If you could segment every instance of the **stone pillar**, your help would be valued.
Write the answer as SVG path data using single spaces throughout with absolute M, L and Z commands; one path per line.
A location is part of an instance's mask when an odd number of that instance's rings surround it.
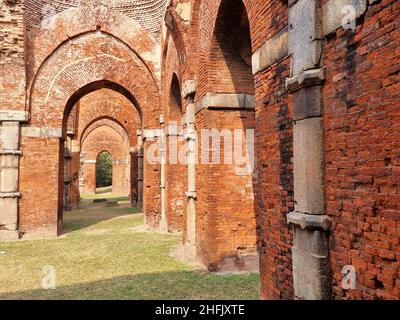
M 7 121 L 1 123 L 0 147 L 1 145 L 0 154 L 0 241 L 16 240 L 19 238 L 18 225 L 18 204 L 20 195 L 19 190 L 19 163 L 22 153 L 19 148 L 20 146 L 20 131 L 19 122 Z
M 330 225 L 330 220 L 325 214 L 325 202 L 323 172 L 324 168 L 323 131 L 322 119 L 323 115 L 321 94 L 324 77 L 324 70 L 322 66 L 322 46 L 321 1 L 315 0 L 289 0 L 289 52 L 292 56 L 292 63 L 291 76 L 287 81 L 287 88 L 293 96 L 294 106 L 293 112 L 294 116 L 294 187 L 295 211 L 288 215 L 288 223 L 294 226 L 294 241 L 292 249 L 294 289 L 296 299 L 318 300 L 331 298 L 328 240 L 328 233 Z
M 163 115 L 160 115 L 160 124 L 161 128 L 160 133 L 160 152 L 161 160 L 160 158 L 161 166 L 161 173 L 160 171 L 161 179 L 160 189 L 161 197 L 161 214 L 160 227 L 160 231 L 164 232 L 168 232 L 168 227 L 166 213 L 166 137 L 164 117 Z
M 66 140 L 64 144 L 64 192 L 63 207 L 64 211 L 70 211 L 72 207 L 71 204 L 71 194 L 72 174 L 71 168 L 72 160 L 72 142 L 71 138 L 67 136 Z
M 188 144 L 188 191 L 186 194 L 188 200 L 187 213 L 186 239 L 186 243 L 184 244 L 186 257 L 193 261 L 197 260 L 196 226 L 196 155 L 196 142 L 195 119 L 195 106 L 193 102 L 188 104 L 186 111 L 186 122 L 187 134 L 186 136 Z
M 80 142 L 76 140 L 72 140 L 72 148 L 71 153 L 72 151 L 71 168 L 71 175 L 72 179 L 71 186 L 71 209 L 76 211 L 79 207 L 80 197 Z
M 137 199 L 137 207 L 139 208 L 143 208 L 143 137 L 142 132 L 141 130 L 137 130 L 137 134 L 138 140 L 137 138 L 138 143 L 137 152 L 137 162 L 138 166 L 137 181 L 137 194 L 138 192 Z

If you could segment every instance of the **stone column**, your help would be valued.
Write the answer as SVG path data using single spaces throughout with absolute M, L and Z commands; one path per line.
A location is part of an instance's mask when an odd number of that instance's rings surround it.
M 160 171 L 161 179 L 160 189 L 161 195 L 161 212 L 160 231 L 164 232 L 168 232 L 168 226 L 166 214 L 166 137 L 164 117 L 163 115 L 160 115 L 160 124 L 161 128 L 160 133 L 160 152 L 161 160 L 160 158 L 161 166 L 161 173 Z
M 196 84 L 195 80 L 188 80 L 184 82 L 182 89 L 182 96 L 186 99 L 187 103 L 185 119 L 186 131 L 186 138 L 188 145 L 188 168 L 187 166 L 188 174 L 188 191 L 186 192 L 187 202 L 186 234 L 186 243 L 184 243 L 185 252 L 185 256 L 192 261 L 197 261 L 197 248 L 196 225 L 196 203 L 197 199 L 196 178 L 197 143 L 196 139 L 197 137 L 195 125 L 195 106 L 194 99 L 196 92 Z
M 138 143 L 137 152 L 137 161 L 138 165 L 137 182 L 137 193 L 138 191 L 137 200 L 137 207 L 139 208 L 143 208 L 143 137 L 142 132 L 141 130 L 137 130 L 137 134 L 138 140 L 137 138 Z
M 22 153 L 20 150 L 20 131 L 19 122 L 9 121 L 4 121 L 1 123 L 0 156 L 0 241 L 19 240 L 18 223 L 18 204 L 20 196 L 19 189 L 19 163 Z
M 71 139 L 68 135 L 64 144 L 64 201 L 63 205 L 64 211 L 70 211 L 71 209 L 71 194 L 72 174 L 71 170 L 72 154 L 72 141 Z
M 195 119 L 195 107 L 194 103 L 189 103 L 186 110 L 186 121 L 187 133 L 186 137 L 188 145 L 188 191 L 186 194 L 188 201 L 187 214 L 187 218 L 185 252 L 186 257 L 193 261 L 197 260 L 196 228 L 196 155 L 196 142 Z
M 323 173 L 324 169 L 324 159 L 322 115 L 323 117 L 321 91 L 324 78 L 324 70 L 322 64 L 322 50 L 321 1 L 315 0 L 289 0 L 289 52 L 292 56 L 292 63 L 291 76 L 287 81 L 287 88 L 293 96 L 294 106 L 294 148 L 294 189 L 295 211 L 288 215 L 288 221 L 294 228 L 294 241 L 292 249 L 294 289 L 296 299 L 303 299 L 314 300 L 327 299 L 331 297 L 328 241 L 329 219 L 325 214 L 325 199 Z

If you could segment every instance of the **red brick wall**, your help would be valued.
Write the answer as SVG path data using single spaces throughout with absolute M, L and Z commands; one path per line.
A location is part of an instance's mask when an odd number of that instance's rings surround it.
M 327 212 L 334 220 L 330 243 L 331 266 L 333 271 L 333 292 L 336 299 L 374 299 L 400 299 L 400 195 L 399 184 L 400 178 L 399 127 L 400 69 L 399 65 L 400 47 L 400 2 L 385 0 L 371 6 L 363 17 L 359 19 L 355 33 L 339 29 L 327 39 L 325 47 L 325 65 L 327 69 L 327 80 L 324 87 L 326 179 Z M 353 265 L 357 272 L 357 289 L 345 291 L 341 285 L 342 278 L 341 271 L 345 265 Z
M 64 182 L 59 177 L 61 164 L 60 163 L 60 144 L 59 139 L 33 138 L 22 138 L 21 145 L 24 154 L 21 158 L 20 171 L 20 187 L 21 197 L 19 205 L 19 221 L 20 231 L 29 235 L 30 233 L 35 234 L 39 233 L 43 236 L 54 236 L 58 234 L 57 224 L 60 205 L 62 209 L 62 193 L 60 194 L 60 186 L 58 181 Z
M 224 164 L 222 157 L 221 164 L 203 164 L 199 163 L 196 167 L 197 204 L 196 213 L 197 244 L 200 258 L 211 270 L 217 270 L 225 258 L 234 257 L 242 253 L 250 253 L 255 251 L 256 245 L 256 223 L 255 219 L 252 175 L 238 175 L 235 170 L 237 164 Z M 232 112 L 203 110 L 196 117 L 197 129 L 201 140 L 201 129 L 209 128 L 222 130 L 229 129 L 254 128 L 254 113 L 250 111 L 230 111 Z M 226 147 L 221 137 L 221 154 L 222 156 Z
M 1 81 L 0 98 L 0 108 L 7 110 L 25 110 L 25 63 L 24 58 L 25 56 L 24 47 L 25 39 L 23 14 L 24 16 L 24 5 L 22 1 L 17 1 L 15 4 L 14 1 L 4 1 L 0 7 L 0 77 Z

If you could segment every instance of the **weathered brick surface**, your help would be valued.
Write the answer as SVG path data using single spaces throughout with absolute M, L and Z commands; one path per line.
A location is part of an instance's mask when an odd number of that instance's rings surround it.
M 134 1 L 127 7 L 120 6 L 109 8 L 84 6 L 76 8 L 76 1 L 58 1 L 55 5 L 58 14 L 49 28 L 40 30 L 41 9 L 48 1 L 26 1 L 31 14 L 25 13 L 27 29 L 24 35 L 22 2 L 3 4 L 0 15 L 0 109 L 29 111 L 31 119 L 24 127 L 41 127 L 43 132 L 57 133 L 66 127 L 68 113 L 82 96 L 85 105 L 78 113 L 77 137 L 85 137 L 85 128 L 104 118 L 120 124 L 127 133 L 131 148 L 137 145 L 136 129 L 159 128 L 161 113 L 167 126 L 171 120 L 181 123 L 188 101 L 198 103 L 209 93 L 255 95 L 255 112 L 223 109 L 216 110 L 202 109 L 196 116 L 196 129 L 208 128 L 223 129 L 255 128 L 255 172 L 253 176 L 237 176 L 232 165 L 197 165 L 197 225 L 196 232 L 199 258 L 211 269 L 217 269 L 222 259 L 257 249 L 260 255 L 261 298 L 292 299 L 293 294 L 292 256 L 293 234 L 286 221 L 286 215 L 294 209 L 293 186 L 293 102 L 285 87 L 285 79 L 290 76 L 292 57 L 284 56 L 253 76 L 250 57 L 268 41 L 288 28 L 288 0 L 172 0 L 167 10 L 165 27 L 155 23 L 164 13 L 166 2 L 154 1 L 155 10 L 151 20 L 143 1 Z M 367 1 L 367 11 L 358 18 L 355 33 L 338 28 L 323 39 L 323 64 L 326 68 L 326 80 L 322 87 L 324 138 L 324 181 L 326 212 L 332 219 L 329 244 L 333 299 L 400 299 L 399 241 L 400 237 L 398 118 L 399 111 L 400 3 L 395 0 Z M 62 207 L 62 174 L 63 160 L 59 137 L 36 137 L 22 136 L 21 143 L 19 223 L 21 231 L 29 234 L 56 235 Z M 167 165 L 166 212 L 170 230 L 183 230 L 186 238 L 187 165 Z M 158 227 L 160 220 L 160 166 L 144 161 L 144 206 L 146 221 L 151 227 Z M 353 264 L 357 272 L 357 290 L 343 290 L 341 268 Z M 187 79 L 196 82 L 195 95 L 184 98 L 181 93 Z M 118 92 L 107 97 L 113 104 L 96 103 L 92 98 L 110 90 Z M 144 155 L 159 139 L 155 137 L 144 141 Z M 71 163 L 72 172 L 79 166 L 79 156 L 73 153 Z M 105 136 L 104 132 L 90 143 L 99 148 Z M 132 167 L 137 159 L 132 153 Z M 132 181 L 138 172 L 131 171 Z
M 23 111 L 25 108 L 25 79 L 24 25 L 23 17 L 24 13 L 24 6 L 21 0 L 15 3 L 12 1 L 4 1 L 0 7 L 0 92 L 0 108 L 7 110 L 19 110 Z
M 359 22 L 355 33 L 339 29 L 326 40 L 325 64 L 327 69 L 327 80 L 324 87 L 326 179 L 327 212 L 334 220 L 330 243 L 331 264 L 333 272 L 333 291 L 336 299 L 370 299 L 400 299 L 399 269 L 400 258 L 399 155 L 399 120 L 400 76 L 399 72 L 400 42 L 400 2 L 384 0 L 372 5 Z M 341 286 L 342 277 L 341 270 L 345 265 L 352 265 L 357 269 L 357 290 L 343 290 Z

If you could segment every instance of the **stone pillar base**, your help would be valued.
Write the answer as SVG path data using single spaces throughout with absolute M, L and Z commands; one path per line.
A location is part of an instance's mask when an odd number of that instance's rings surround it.
M 197 254 L 197 247 L 196 245 L 192 245 L 186 242 L 184 245 L 184 250 L 185 260 L 189 261 L 193 263 L 198 263 Z
M 7 242 L 19 240 L 20 236 L 18 231 L 0 230 L 0 242 Z
M 293 275 L 295 298 L 301 300 L 326 300 L 331 299 L 331 287 L 328 240 L 330 223 L 329 217 L 325 215 L 313 215 L 296 212 L 288 214 L 288 223 L 294 226 L 294 241 L 292 249 L 293 271 Z
M 164 233 L 168 233 L 168 224 L 166 220 L 165 219 L 161 219 L 163 220 L 160 220 L 159 229 L 160 232 Z

